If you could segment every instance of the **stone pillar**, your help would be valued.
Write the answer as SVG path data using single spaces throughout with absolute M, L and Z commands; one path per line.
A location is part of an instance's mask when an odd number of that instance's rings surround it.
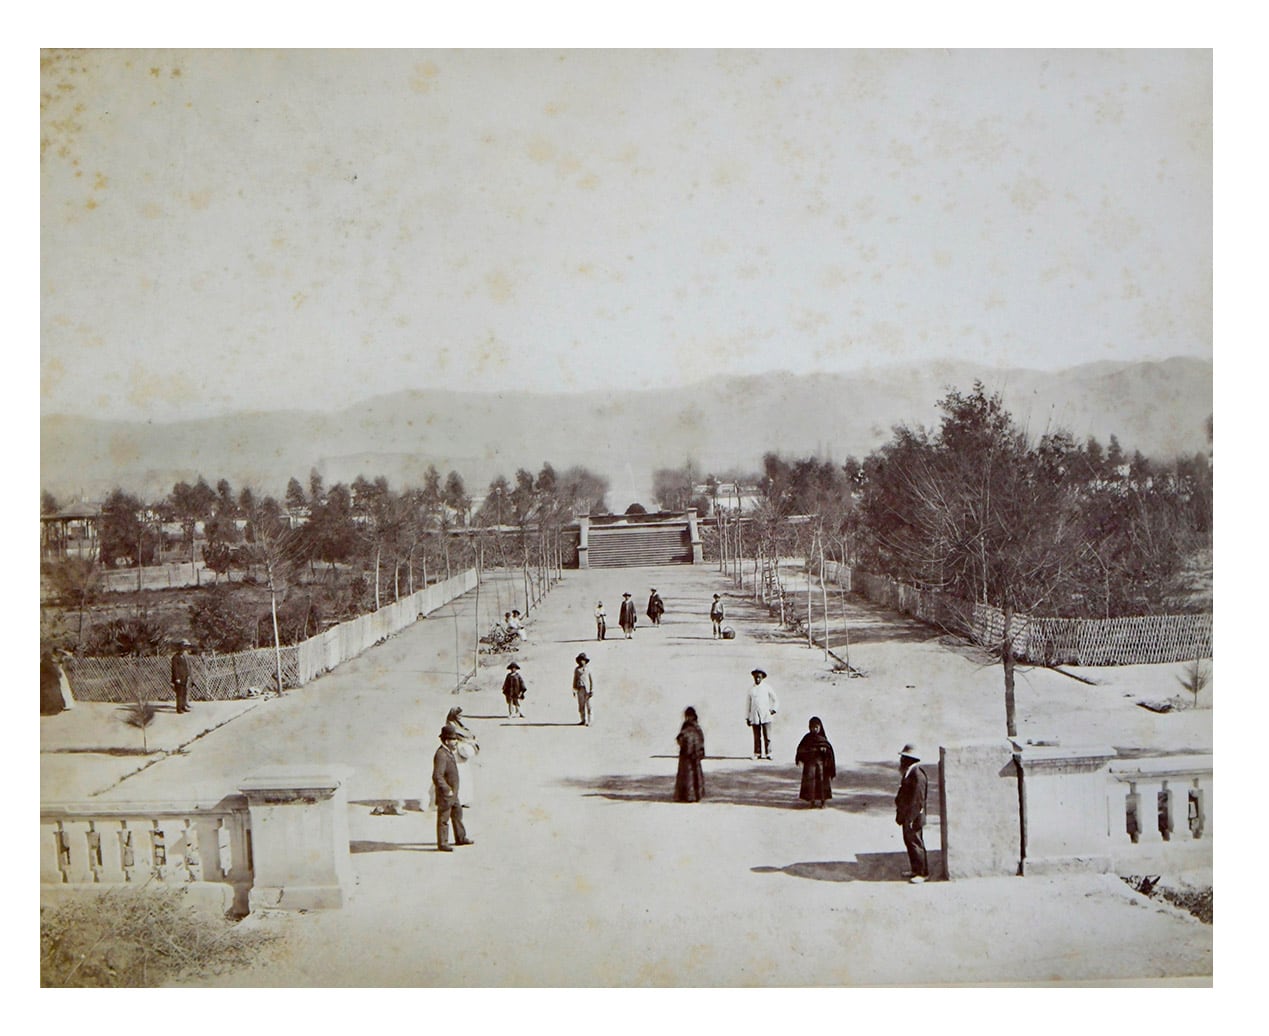
M 588 535 L 590 518 L 589 514 L 577 515 L 579 530 L 578 557 L 578 569 L 584 570 L 589 568 L 588 549 Z
M 702 543 L 699 532 L 696 508 L 688 508 L 686 513 L 688 522 L 693 564 L 703 564 L 703 559 Z
M 1020 826 L 1018 788 L 1011 741 L 1003 740 L 940 748 L 942 824 L 940 838 L 947 878 L 993 876 L 1015 876 L 1018 872 L 1020 845 Z
M 289 766 L 270 767 L 242 783 L 241 790 L 248 800 L 254 878 L 249 899 L 250 909 L 278 909 L 297 910 L 341 907 L 352 883 L 345 782 L 351 770 L 343 766 Z

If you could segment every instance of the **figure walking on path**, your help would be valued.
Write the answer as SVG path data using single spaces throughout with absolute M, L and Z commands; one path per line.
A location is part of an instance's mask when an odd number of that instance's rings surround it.
M 795 760 L 803 769 L 799 797 L 817 808 L 824 808 L 826 798 L 832 798 L 831 781 L 835 776 L 835 756 L 833 748 L 827 738 L 820 717 L 812 717 L 809 721 L 809 730 L 798 745 Z
M 454 752 L 459 769 L 461 792 L 461 805 L 465 808 L 474 804 L 474 785 L 475 759 L 480 750 L 475 734 L 461 721 L 462 710 L 461 706 L 456 706 L 449 710 L 446 721 L 446 725 L 453 727 L 459 739 Z
M 713 601 L 710 608 L 710 616 L 713 626 L 713 636 L 719 639 L 722 635 L 722 624 L 725 617 L 725 608 L 719 594 L 715 593 L 713 596 Z
M 463 823 L 463 809 L 459 796 L 460 781 L 456 753 L 460 738 L 455 728 L 447 723 L 442 729 L 439 736 L 442 743 L 434 755 L 432 778 L 437 805 L 436 838 L 438 852 L 452 852 L 449 842 L 449 829 L 452 820 L 456 845 L 472 845 Z
M 620 625 L 625 634 L 626 639 L 631 639 L 637 623 L 637 611 L 630 594 L 625 592 L 620 608 L 619 619 Z
M 923 839 L 928 783 L 928 779 L 920 764 L 920 760 L 913 745 L 909 743 L 901 750 L 899 767 L 902 775 L 900 787 L 895 799 L 896 823 L 902 826 L 904 844 L 909 856 L 910 868 L 909 881 L 918 884 L 925 882 L 928 877 L 928 859 Z
M 188 704 L 188 687 L 190 680 L 190 670 L 188 657 L 185 653 L 186 648 L 192 645 L 186 640 L 181 640 L 176 643 L 176 652 L 171 659 L 171 683 L 175 696 L 177 713 L 187 713 L 191 711 Z
M 507 672 L 502 688 L 502 692 L 507 703 L 509 718 L 524 718 L 521 709 L 521 703 L 528 691 L 524 680 L 519 671 L 520 667 L 518 663 L 512 661 L 507 667 Z
M 702 763 L 705 753 L 704 735 L 698 721 L 696 710 L 689 706 L 684 713 L 684 719 L 679 733 L 676 738 L 679 746 L 679 759 L 673 798 L 677 802 L 698 802 L 704 794 L 704 785 Z
M 579 714 L 579 725 L 589 726 L 591 719 L 591 707 L 590 702 L 593 695 L 593 681 L 592 676 L 587 667 L 590 660 L 585 653 L 580 653 L 575 660 L 577 664 L 573 676 L 572 688 L 576 696 Z
M 652 588 L 647 607 L 647 614 L 650 621 L 654 626 L 659 626 L 661 616 L 665 611 L 665 607 L 662 599 L 654 587 Z
M 606 639 L 606 615 L 602 601 L 598 601 L 595 611 L 595 615 L 597 635 L 597 639 L 602 641 Z
M 753 759 L 771 760 L 770 733 L 771 722 L 778 709 L 778 699 L 772 687 L 765 683 L 767 675 L 765 671 L 756 667 L 751 673 L 753 685 L 749 690 L 746 710 L 746 722 L 751 728 L 753 735 Z

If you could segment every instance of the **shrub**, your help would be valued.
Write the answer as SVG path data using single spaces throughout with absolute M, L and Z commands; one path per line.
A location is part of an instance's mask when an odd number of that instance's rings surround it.
M 143 987 L 160 985 L 178 978 L 214 974 L 250 963 L 257 950 L 277 937 L 269 933 L 243 930 L 226 918 L 210 917 L 195 910 L 179 889 L 115 889 L 96 895 L 86 895 L 51 908 L 41 908 L 40 925 L 41 986 L 46 987 Z
M 94 630 L 86 653 L 93 655 L 116 656 L 149 656 L 161 654 L 165 651 L 168 641 L 167 629 L 162 622 L 144 617 L 113 619 Z

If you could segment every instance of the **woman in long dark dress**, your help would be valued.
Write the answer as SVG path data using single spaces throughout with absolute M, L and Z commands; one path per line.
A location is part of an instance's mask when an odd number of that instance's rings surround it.
M 704 787 L 702 763 L 705 753 L 704 735 L 698 721 L 696 710 L 692 706 L 685 709 L 683 725 L 676 739 L 679 745 L 679 760 L 674 792 L 674 802 L 695 802 L 700 800 L 704 793 Z
M 825 800 L 832 797 L 831 781 L 836 775 L 834 751 L 824 732 L 823 725 L 819 717 L 812 717 L 809 722 L 809 730 L 798 745 L 795 761 L 802 766 L 802 778 L 799 798 L 818 808 L 824 808 Z

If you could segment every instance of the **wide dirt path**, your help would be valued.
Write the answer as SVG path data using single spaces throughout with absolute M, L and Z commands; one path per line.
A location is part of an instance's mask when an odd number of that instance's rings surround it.
M 870 675 L 854 680 L 832 673 L 820 650 L 775 635 L 772 622 L 740 597 L 727 598 L 736 641 L 714 641 L 706 614 L 712 593 L 732 590 L 710 566 L 568 573 L 531 617 L 530 640 L 516 655 L 529 686 L 525 720 L 509 720 L 499 691 L 505 659 L 492 660 L 460 695 L 453 694 L 454 626 L 443 616 L 426 620 L 303 690 L 253 710 L 109 793 L 134 800 L 188 791 L 223 793 L 262 765 L 284 762 L 348 765 L 355 890 L 343 910 L 304 915 L 258 914 L 242 922 L 286 933 L 278 948 L 254 967 L 216 980 L 225 985 L 718 986 L 1098 980 L 1211 974 L 1211 930 L 1171 908 L 1141 899 L 1114 877 L 998 879 L 910 886 L 898 878 L 905 859 L 892 811 L 897 748 L 914 739 L 936 760 L 939 741 L 1001 732 L 998 674 L 940 646 L 924 628 L 862 607 L 852 661 Z M 467 828 L 477 844 L 445 855 L 434 852 L 434 815 L 411 808 L 400 816 L 372 816 L 373 805 L 387 799 L 426 800 L 430 763 L 447 709 L 457 701 L 482 744 Z M 821 715 L 840 763 L 835 797 L 822 812 L 799 809 L 793 752 L 811 714 Z M 707 738 L 706 801 L 691 805 L 671 802 L 679 721 L 685 705 L 695 705 Z M 766 668 L 780 696 L 772 762 L 753 762 L 742 709 L 753 666 Z M 1058 696 L 1090 689 L 1042 672 L 1019 689 L 1022 713 L 1048 724 Z M 588 652 L 596 684 L 593 726 L 580 728 L 570 686 L 573 657 Z M 633 594 L 642 620 L 632 641 L 614 623 L 623 590 Z M 657 629 L 642 615 L 651 585 L 660 589 L 669 611 Z M 612 622 L 607 642 L 596 643 L 591 612 L 602 597 Z M 474 594 L 458 601 L 461 651 L 469 641 Z M 511 605 L 485 589 L 480 610 Z

